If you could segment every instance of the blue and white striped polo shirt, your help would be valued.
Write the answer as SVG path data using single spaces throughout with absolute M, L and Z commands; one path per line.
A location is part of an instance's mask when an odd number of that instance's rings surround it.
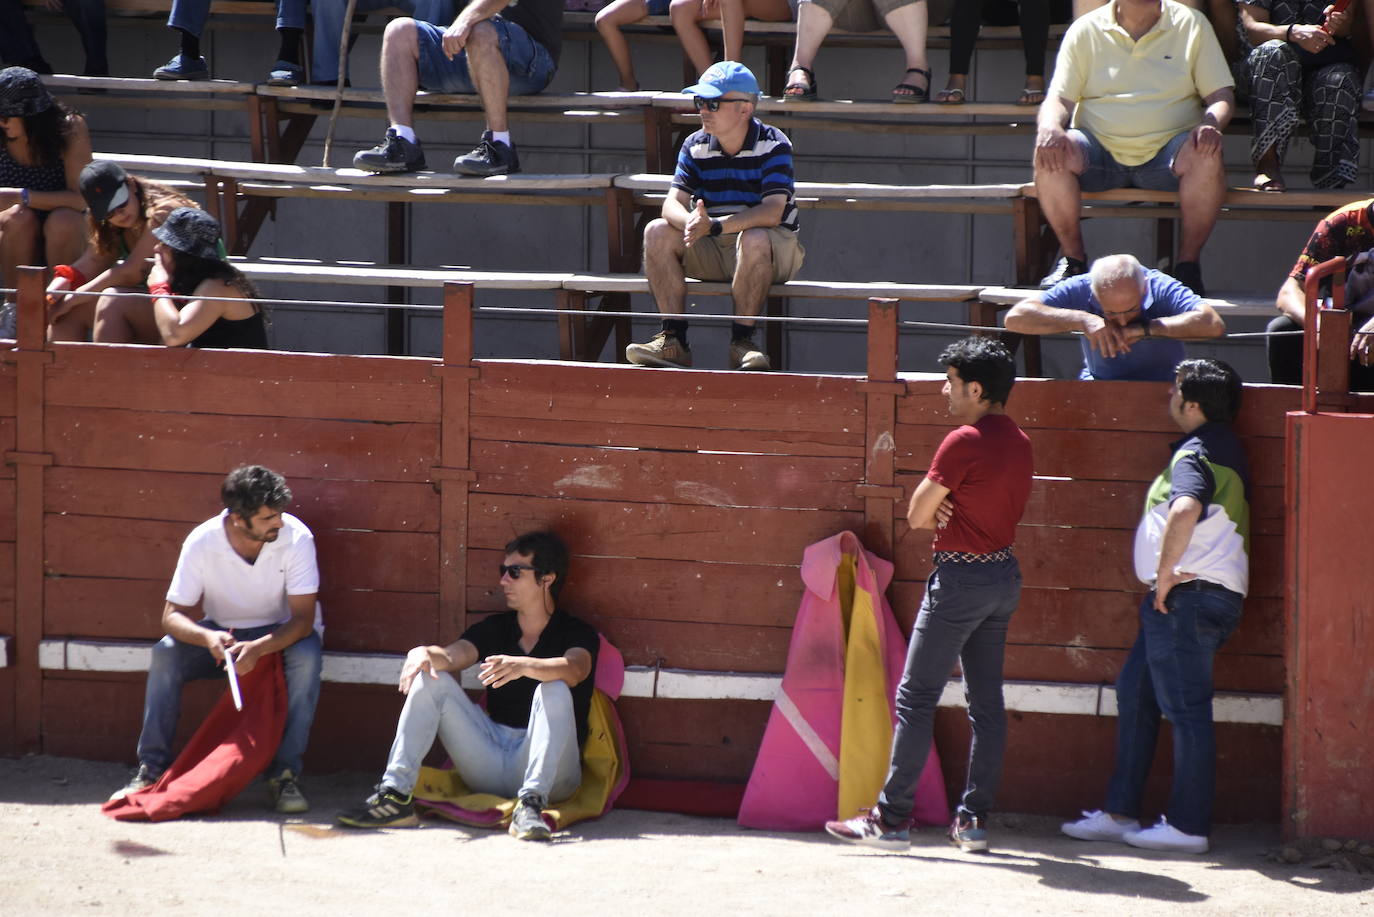
M 684 140 L 671 186 L 691 194 L 693 207 L 697 198 L 704 201 L 709 215 L 718 218 L 758 205 L 766 195 L 786 194 L 786 205 L 779 225 L 794 232 L 798 230 L 798 215 L 794 200 L 794 182 L 791 143 L 782 131 L 752 119 L 742 148 L 733 157 L 724 151 L 715 137 L 700 129 Z

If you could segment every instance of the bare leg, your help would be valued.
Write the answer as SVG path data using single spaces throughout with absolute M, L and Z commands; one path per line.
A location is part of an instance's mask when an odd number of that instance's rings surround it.
M 886 15 L 885 21 L 902 45 L 906 57 L 905 65 L 907 69 L 930 70 L 926 47 L 928 24 L 928 4 L 923 0 L 896 9 Z M 927 76 L 925 89 L 929 90 L 929 80 Z M 909 82 L 905 73 L 901 82 Z
M 86 248 L 87 240 L 86 223 L 83 214 L 69 208 L 58 208 L 50 212 L 43 228 L 43 236 L 46 262 L 50 267 L 60 264 L 69 264 L 80 257 Z
M 1181 230 L 1178 257 L 1179 262 L 1196 262 L 1216 222 L 1226 191 L 1225 171 L 1220 151 L 1206 154 L 1199 153 L 1190 139 L 1180 150 L 1175 160 L 1174 169 L 1180 180 L 1179 197 Z
M 1067 151 L 1067 167 L 1053 173 L 1037 169 L 1035 175 L 1038 201 L 1046 220 L 1058 238 L 1063 255 L 1082 261 L 1087 260 L 1080 225 L 1081 192 L 1079 184 L 1079 177 L 1086 165 L 1080 147 L 1072 142 Z
M 0 281 L 6 289 L 16 289 L 18 277 L 17 267 L 37 264 L 39 260 L 40 226 L 35 210 L 16 204 L 0 212 Z
M 736 319 L 742 325 L 754 325 L 752 318 L 762 312 L 773 275 L 773 265 L 771 244 L 767 231 L 762 229 L 747 229 L 741 235 L 735 272 L 732 282 L 732 290 Z
M 833 26 L 833 17 L 825 10 L 814 3 L 803 0 L 798 7 L 794 55 L 791 65 L 793 69 L 800 67 L 813 68 L 815 57 L 823 40 Z
M 639 88 L 634 71 L 631 50 L 625 37 L 621 31 L 621 27 L 643 19 L 648 13 L 647 3 L 643 0 L 618 0 L 597 12 L 595 23 L 617 70 L 619 89 L 633 91 Z
M 96 305 L 93 337 L 94 341 L 102 343 L 132 343 L 155 344 L 162 342 L 154 320 L 151 299 L 119 295 L 131 292 L 142 292 L 124 288 L 104 290 Z
M 510 79 L 507 63 L 500 50 L 499 37 L 495 27 L 486 20 L 473 27 L 465 47 L 470 75 L 482 103 L 488 129 L 494 132 L 508 131 L 507 109 Z
M 645 229 L 644 242 L 645 273 L 660 313 L 667 315 L 679 315 L 683 313 L 686 287 L 682 261 L 684 250 L 682 232 L 661 218 L 652 221 Z
M 383 88 L 389 118 L 393 124 L 411 126 L 415 94 L 419 88 L 418 77 L 418 41 L 414 19 L 398 18 L 389 22 L 384 32 L 380 63 Z
M 669 14 L 684 51 L 690 59 L 697 74 L 704 72 L 713 62 L 713 55 L 708 41 L 698 22 L 703 13 L 703 3 L 699 0 L 672 0 L 669 9 Z
M 59 318 L 51 323 L 48 328 L 48 340 L 55 342 L 84 342 L 92 340 L 95 311 L 95 299 L 86 297 L 84 302 L 74 306 Z
M 1271 147 L 1255 161 L 1256 175 L 1253 181 L 1253 187 L 1259 190 L 1282 191 L 1286 188 L 1281 172 L 1281 164 L 1275 147 Z

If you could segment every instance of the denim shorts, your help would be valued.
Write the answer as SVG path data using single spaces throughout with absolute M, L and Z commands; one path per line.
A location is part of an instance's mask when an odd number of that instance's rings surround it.
M 540 92 L 551 82 L 557 68 L 549 52 L 520 26 L 497 14 L 487 20 L 497 31 L 501 53 L 507 63 L 510 76 L 509 96 L 528 95 Z M 475 88 L 469 73 L 466 52 L 461 52 L 452 59 L 446 57 L 443 50 L 444 27 L 417 20 L 415 24 L 419 49 L 419 81 L 421 88 L 432 92 L 466 94 L 475 93 Z
M 1192 128 L 1177 134 L 1151 159 L 1137 166 L 1124 166 L 1117 162 L 1100 142 L 1090 134 L 1074 129 L 1068 132 L 1070 139 L 1080 147 L 1086 166 L 1079 178 L 1080 189 L 1085 192 L 1095 192 L 1127 187 L 1151 190 L 1176 191 L 1179 186 L 1179 178 L 1173 171 L 1173 164 L 1178 152 L 1191 136 Z
M 647 0 L 646 6 L 649 15 L 660 16 L 668 14 L 670 6 L 671 0 Z

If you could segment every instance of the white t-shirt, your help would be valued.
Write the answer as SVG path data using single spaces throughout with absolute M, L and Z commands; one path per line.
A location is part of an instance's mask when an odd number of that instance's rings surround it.
M 313 534 L 298 518 L 283 512 L 283 524 L 275 541 L 265 543 L 255 562 L 250 564 L 233 549 L 225 529 L 227 510 L 195 527 L 185 541 L 165 600 L 188 608 L 201 602 L 204 615 L 221 626 L 247 628 L 285 623 L 291 616 L 287 596 L 318 593 L 319 578 Z M 319 602 L 315 609 L 315 631 L 324 633 Z

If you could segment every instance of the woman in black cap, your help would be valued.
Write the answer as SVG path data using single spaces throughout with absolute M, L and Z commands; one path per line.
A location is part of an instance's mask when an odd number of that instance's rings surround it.
M 130 312 L 140 329 L 140 337 L 152 343 L 157 336 L 147 298 L 128 298 L 122 294 L 147 292 L 146 281 L 157 238 L 152 234 L 177 208 L 195 206 L 191 200 L 172 188 L 126 173 L 116 162 L 100 161 L 89 164 L 80 174 L 80 188 L 87 210 L 90 241 L 83 254 L 69 264 L 57 264 L 48 290 L 50 339 L 56 341 L 84 341 L 92 339 L 97 313 L 122 308 Z
M 36 72 L 19 66 L 0 69 L 0 129 L 4 141 L 0 151 L 0 281 L 7 290 L 16 287 L 17 267 L 26 264 L 57 264 L 78 256 L 84 245 L 84 230 L 81 212 L 85 206 L 78 189 L 80 172 L 92 159 L 91 142 L 84 118 L 52 98 Z
M 155 260 L 148 279 L 153 315 L 161 344 L 172 346 L 266 349 L 267 345 L 265 321 L 261 306 L 253 300 L 257 294 L 250 280 L 225 259 L 219 224 L 212 216 L 196 208 L 179 208 L 152 234 L 157 237 Z M 127 340 L 134 330 L 131 325 L 119 326 L 115 317 L 97 313 L 96 341 Z

